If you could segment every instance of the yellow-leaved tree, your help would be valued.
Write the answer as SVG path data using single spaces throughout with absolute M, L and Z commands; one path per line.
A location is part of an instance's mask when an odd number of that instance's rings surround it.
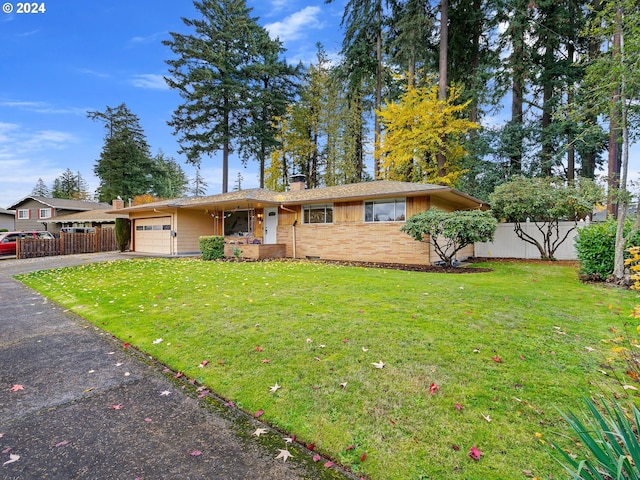
M 378 112 L 384 129 L 384 133 L 379 150 L 381 154 L 381 175 L 383 179 L 427 183 L 437 183 L 453 187 L 464 172 L 461 166 L 461 160 L 467 153 L 463 145 L 465 136 L 470 130 L 480 128 L 478 123 L 467 120 L 463 114 L 471 101 L 460 104 L 456 103 L 460 97 L 461 88 L 457 86 L 450 86 L 447 100 L 438 100 L 438 86 L 414 86 L 410 85 L 397 101 L 385 104 Z M 446 160 L 444 176 L 438 176 L 438 164 L 435 156 L 442 152 Z

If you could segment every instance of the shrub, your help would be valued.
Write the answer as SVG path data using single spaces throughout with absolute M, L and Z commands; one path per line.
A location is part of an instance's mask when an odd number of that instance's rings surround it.
M 603 414 L 591 399 L 585 399 L 588 410 L 583 416 L 584 422 L 571 412 L 565 414 L 561 412 L 562 416 L 578 436 L 579 442 L 587 451 L 587 458 L 581 460 L 575 459 L 560 448 L 555 447 L 562 457 L 563 466 L 573 479 L 586 480 L 606 480 L 640 479 L 640 471 L 638 467 L 640 463 L 640 443 L 636 434 L 640 419 L 640 411 L 631 403 L 627 412 L 613 399 L 610 406 L 603 400 L 602 404 Z
M 129 219 L 121 218 L 116 218 L 115 223 L 115 227 L 116 241 L 118 249 L 123 253 L 129 247 L 131 236 L 131 222 Z
M 497 221 L 490 212 L 476 210 L 447 212 L 433 208 L 414 215 L 407 220 L 401 231 L 406 233 L 417 241 L 422 241 L 428 238 L 433 246 L 436 253 L 446 266 L 451 267 L 456 253 L 468 245 L 481 241 L 492 241 L 497 225 Z
M 605 279 L 612 273 L 614 268 L 615 246 L 616 229 L 617 225 L 615 219 L 610 218 L 606 222 L 598 223 L 593 223 L 585 227 L 578 229 L 575 240 L 575 244 L 578 258 L 580 265 L 580 273 L 594 279 Z M 640 232 L 632 236 L 629 240 L 627 247 L 636 245 L 640 245 Z M 625 227 L 625 236 L 632 229 L 632 222 L 628 221 Z
M 222 259 L 224 255 L 224 237 L 220 236 L 200 236 L 199 239 L 199 245 L 203 260 L 215 260 Z

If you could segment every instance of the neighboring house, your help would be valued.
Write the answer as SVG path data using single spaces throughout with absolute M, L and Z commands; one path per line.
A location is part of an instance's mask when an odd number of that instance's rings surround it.
M 225 253 L 228 257 L 233 250 L 248 258 L 285 257 L 418 264 L 430 263 L 439 259 L 427 242 L 418 242 L 399 230 L 408 217 L 433 207 L 448 211 L 487 208 L 481 201 L 448 187 L 436 185 L 389 181 L 378 181 L 305 190 L 303 179 L 294 178 L 288 192 L 276 192 L 264 189 L 251 189 L 204 197 L 191 197 L 162 201 L 126 208 L 117 212 L 127 213 L 132 221 L 132 251 L 171 255 L 199 253 L 198 237 L 210 235 L 225 235 Z M 473 245 L 460 253 L 460 258 L 473 255 Z
M 17 202 L 8 208 L 15 210 L 15 229 L 19 231 L 40 230 L 47 230 L 55 234 L 60 231 L 61 226 L 52 221 L 61 216 L 81 212 L 85 212 L 98 209 L 107 211 L 111 209 L 111 205 L 104 203 L 43 197 L 37 196 L 28 196 Z
M 15 216 L 16 212 L 12 210 L 7 210 L 0 207 L 0 231 L 15 231 Z
M 128 218 L 128 214 L 116 214 L 108 213 L 111 208 L 101 208 L 101 209 L 85 211 L 64 215 L 60 215 L 48 220 L 42 220 L 42 223 L 47 224 L 51 232 L 53 226 L 57 232 L 64 228 L 90 227 L 97 228 L 115 228 L 115 218 Z

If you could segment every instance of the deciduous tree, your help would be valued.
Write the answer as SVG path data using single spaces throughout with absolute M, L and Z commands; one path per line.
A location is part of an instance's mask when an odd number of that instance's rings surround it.
M 401 230 L 406 233 L 417 241 L 429 241 L 438 255 L 447 267 L 453 266 L 456 254 L 467 246 L 477 242 L 486 242 L 492 240 L 497 226 L 497 220 L 490 212 L 478 210 L 446 212 L 433 208 L 427 211 L 419 213 L 408 218 Z

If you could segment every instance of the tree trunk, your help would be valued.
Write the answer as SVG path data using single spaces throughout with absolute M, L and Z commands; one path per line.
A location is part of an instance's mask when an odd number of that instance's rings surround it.
M 375 110 L 376 112 L 380 109 L 382 101 L 382 8 L 381 1 L 378 1 L 376 14 L 377 18 L 376 47 L 376 57 L 377 61 L 376 80 L 375 103 Z M 375 113 L 374 120 L 374 179 L 378 179 L 380 175 L 380 160 L 381 125 L 380 122 L 379 115 Z
M 620 163 L 619 140 L 620 117 L 619 108 L 621 100 L 619 89 L 614 89 L 611 96 L 608 151 L 608 185 L 609 189 L 608 196 L 608 213 L 615 216 L 619 213 L 617 200 L 613 197 L 620 187 L 619 176 L 620 178 Z M 618 10 L 617 21 L 617 28 L 613 37 L 612 56 L 615 58 L 620 56 L 621 52 L 621 16 Z
M 448 29 L 448 0 L 441 0 L 440 17 L 440 37 L 439 60 L 439 101 L 446 101 L 447 97 L 447 69 Z M 438 177 L 442 177 L 446 176 L 446 159 L 444 154 L 441 150 L 436 156 L 437 160 Z

